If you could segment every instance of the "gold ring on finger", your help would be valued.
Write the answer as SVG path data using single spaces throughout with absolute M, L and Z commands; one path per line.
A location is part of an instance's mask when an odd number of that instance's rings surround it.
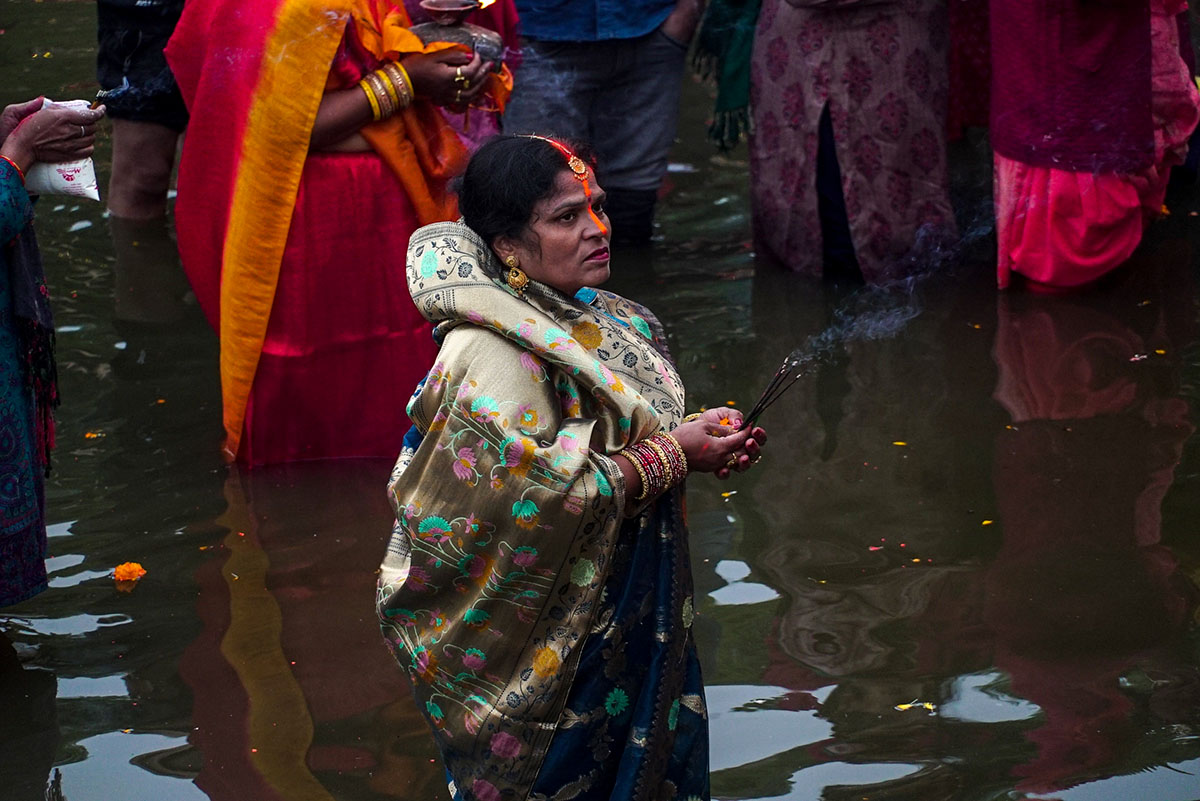
M 726 462 L 725 467 L 730 470 L 732 470 L 737 466 L 738 460 L 738 456 L 734 455 Z
M 81 131 L 81 138 L 86 137 L 86 131 L 85 127 L 81 125 L 80 127 Z

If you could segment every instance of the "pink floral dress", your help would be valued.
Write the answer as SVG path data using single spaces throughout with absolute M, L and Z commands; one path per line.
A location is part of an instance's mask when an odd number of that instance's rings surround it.
M 750 141 L 752 202 L 758 244 L 793 271 L 821 275 L 822 235 L 817 210 L 816 168 L 819 118 L 827 103 L 830 112 L 851 234 L 860 267 L 867 282 L 880 283 L 908 272 L 915 243 L 952 234 L 955 225 L 947 196 L 946 131 L 948 31 L 945 0 L 764 0 L 756 31 L 753 59 L 751 101 L 754 129 Z

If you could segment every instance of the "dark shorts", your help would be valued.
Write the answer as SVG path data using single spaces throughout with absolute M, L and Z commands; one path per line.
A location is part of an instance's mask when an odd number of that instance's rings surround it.
M 183 3 L 178 0 L 98 0 L 98 42 L 97 77 L 103 92 L 102 98 L 109 116 L 120 119 L 156 123 L 182 132 L 187 125 L 188 115 L 181 95 L 163 54 L 163 49 L 171 35 L 182 11 Z

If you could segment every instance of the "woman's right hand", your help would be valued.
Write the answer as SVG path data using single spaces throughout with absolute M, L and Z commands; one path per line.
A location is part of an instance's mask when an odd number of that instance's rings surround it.
M 0 148 L 0 152 L 12 159 L 24 170 L 36 162 L 57 163 L 80 160 L 91 156 L 94 150 L 96 124 L 105 114 L 104 106 L 97 109 L 72 109 L 60 107 L 52 107 L 42 109 L 26 116 L 7 137 Z
M 482 60 L 478 53 L 469 54 L 457 48 L 451 48 L 432 53 L 407 55 L 401 62 L 412 83 L 415 94 L 440 106 L 464 108 L 485 89 L 487 72 L 493 65 Z
M 741 413 L 734 409 L 715 408 L 706 411 L 697 419 L 680 425 L 671 433 L 683 449 L 691 471 L 716 473 L 718 478 L 726 478 L 732 470 L 744 471 L 757 460 L 766 433 L 758 427 L 738 432 L 742 419 Z

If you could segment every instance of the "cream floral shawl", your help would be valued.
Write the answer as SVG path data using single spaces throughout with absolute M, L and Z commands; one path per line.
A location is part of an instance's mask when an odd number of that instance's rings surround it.
M 501 281 L 499 267 L 486 244 L 462 223 L 438 223 L 419 229 L 411 239 L 406 268 L 410 292 L 423 315 L 436 325 L 441 347 L 436 363 L 407 409 L 424 440 L 401 454 L 388 489 L 398 517 L 378 583 L 377 604 L 386 640 L 412 679 L 415 696 L 435 731 L 452 779 L 466 799 L 526 798 L 553 737 L 585 638 L 596 624 L 595 613 L 623 516 L 625 496 L 621 473 L 610 457 L 635 441 L 679 424 L 685 399 L 681 381 L 666 355 L 660 326 L 646 309 L 610 293 L 596 292 L 588 304 L 533 281 L 520 298 Z

